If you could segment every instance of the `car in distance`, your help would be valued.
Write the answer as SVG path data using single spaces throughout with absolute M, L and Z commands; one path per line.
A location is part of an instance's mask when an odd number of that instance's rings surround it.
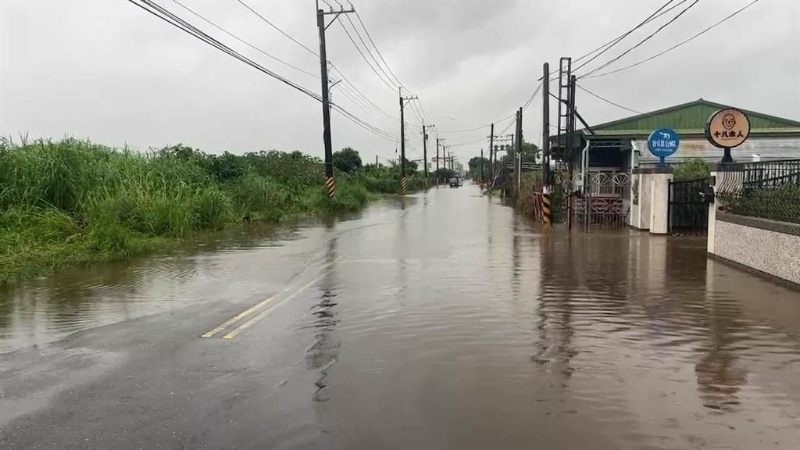
M 450 187 L 457 187 L 461 186 L 461 183 L 458 177 L 454 177 L 450 179 Z

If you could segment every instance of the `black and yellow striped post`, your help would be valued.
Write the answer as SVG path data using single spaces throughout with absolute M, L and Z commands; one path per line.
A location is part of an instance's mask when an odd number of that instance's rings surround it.
M 401 180 L 401 187 L 402 195 L 405 196 L 407 192 L 407 179 L 404 175 Z
M 335 198 L 336 194 L 336 185 L 334 177 L 330 176 L 331 177 L 326 177 L 325 184 L 326 189 L 328 197 L 331 199 Z
M 551 227 L 551 198 L 549 193 L 549 189 L 545 188 L 543 189 L 542 202 L 542 222 L 545 227 Z

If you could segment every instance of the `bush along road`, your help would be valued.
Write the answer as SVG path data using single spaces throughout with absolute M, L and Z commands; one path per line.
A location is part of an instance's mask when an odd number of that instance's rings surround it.
M 181 145 L 143 153 L 69 138 L 58 141 L 39 141 L 18 145 L 8 141 L 0 141 L 0 284 L 49 272 L 63 266 L 129 258 L 172 247 L 194 234 L 249 221 L 278 222 L 309 215 L 357 210 L 378 194 L 400 194 L 400 170 L 394 166 L 362 165 L 358 152 L 348 148 L 336 153 L 337 197 L 332 200 L 327 198 L 323 187 L 324 173 L 322 160 L 297 152 L 264 151 L 256 153 L 212 155 Z M 409 191 L 424 189 L 427 184 L 423 174 L 414 171 L 409 177 Z

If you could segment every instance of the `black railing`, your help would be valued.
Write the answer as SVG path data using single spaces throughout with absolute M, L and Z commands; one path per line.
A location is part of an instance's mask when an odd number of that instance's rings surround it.
M 800 160 L 782 160 L 776 161 L 726 164 L 718 168 L 722 179 L 716 195 L 724 208 L 737 214 L 783 221 L 800 223 Z

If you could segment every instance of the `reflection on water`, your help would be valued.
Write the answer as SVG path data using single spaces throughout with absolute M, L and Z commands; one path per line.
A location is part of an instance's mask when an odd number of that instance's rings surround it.
M 24 282 L 17 286 L 0 288 L 0 353 L 32 345 L 45 345 L 74 332 L 161 312 L 200 302 L 224 300 L 241 301 L 266 290 L 303 270 L 323 246 L 315 238 L 337 224 L 341 230 L 362 218 L 361 212 L 324 217 L 320 219 L 275 226 L 254 223 L 217 233 L 199 236 L 179 250 L 169 254 L 123 262 L 104 263 L 81 268 L 71 268 L 54 275 Z M 395 201 L 390 199 L 376 207 L 374 213 L 379 214 L 396 209 Z
M 66 272 L 0 293 L 0 350 L 50 341 L 67 333 L 198 302 L 224 301 L 249 305 L 310 267 L 325 267 L 313 289 L 291 301 L 303 317 L 290 319 L 286 339 L 312 337 L 311 345 L 298 355 L 299 366 L 313 381 L 308 400 L 321 427 L 319 448 L 557 448 L 561 449 L 678 448 L 800 449 L 800 294 L 707 259 L 704 238 L 668 238 L 630 231 L 567 234 L 558 228 L 546 231 L 493 200 L 465 189 L 434 189 L 415 198 L 388 200 L 346 220 L 339 217 L 277 230 L 233 230 L 197 244 L 201 249 L 124 264 L 113 264 Z M 244 347 L 262 351 L 255 332 L 237 337 Z M 292 423 L 268 423 L 266 429 L 291 430 Z M 273 329 L 268 317 L 253 328 Z

